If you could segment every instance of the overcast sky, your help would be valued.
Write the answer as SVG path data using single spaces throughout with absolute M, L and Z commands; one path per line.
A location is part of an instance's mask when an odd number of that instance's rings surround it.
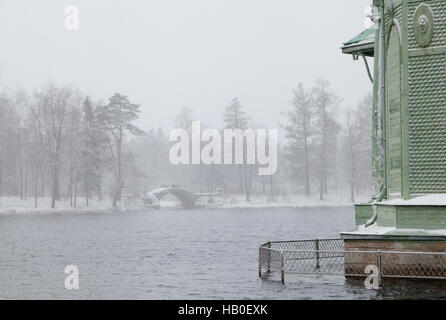
M 300 82 L 311 84 L 319 76 L 330 80 L 334 89 L 344 101 L 342 107 L 351 107 L 372 88 L 361 60 L 355 63 L 350 56 L 341 55 L 340 46 L 364 29 L 364 9 L 372 0 L 314 0 L 305 2 L 297 0 L 76 0 L 71 1 L 51 0 L 0 0 L 0 80 L 2 85 L 11 88 L 19 86 L 29 89 L 37 88 L 50 81 L 75 85 L 95 99 L 106 99 L 117 91 L 128 96 L 132 102 L 140 104 L 142 112 L 139 125 L 144 129 L 162 126 L 167 130 L 172 129 L 175 117 L 183 106 L 194 108 L 197 119 L 215 127 L 221 127 L 223 109 L 236 95 L 253 119 L 269 128 L 276 128 L 281 118 L 279 111 L 287 108 L 292 89 Z M 80 30 L 66 31 L 64 9 L 67 4 L 77 5 L 80 10 Z

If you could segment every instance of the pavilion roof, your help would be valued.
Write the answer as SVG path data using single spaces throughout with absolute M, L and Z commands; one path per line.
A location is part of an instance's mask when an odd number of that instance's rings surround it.
M 366 56 L 374 56 L 374 50 L 375 36 L 376 32 L 375 25 L 373 25 L 350 40 L 344 43 L 342 48 L 342 52 L 346 54 L 363 54 Z

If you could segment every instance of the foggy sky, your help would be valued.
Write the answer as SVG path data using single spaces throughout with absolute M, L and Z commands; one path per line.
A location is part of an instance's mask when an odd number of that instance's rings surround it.
M 68 83 L 78 87 L 95 99 L 106 99 L 117 91 L 128 96 L 132 102 L 141 104 L 142 114 L 138 124 L 144 129 L 162 126 L 167 130 L 172 129 L 175 117 L 183 106 L 194 108 L 196 119 L 215 127 L 221 127 L 223 109 L 236 95 L 257 123 L 261 123 L 267 128 L 276 128 L 282 119 L 278 111 L 287 108 L 292 89 L 300 82 L 311 83 L 321 76 L 327 78 L 344 101 L 343 108 L 354 106 L 360 98 L 372 88 L 362 61 L 354 62 L 350 56 L 341 55 L 340 46 L 364 29 L 364 9 L 372 0 L 314 0 L 305 2 L 297 0 L 76 0 L 69 1 L 52 0 L 0 0 L 0 85 L 13 89 L 18 86 L 31 90 L 39 87 L 51 80 L 59 84 Z M 66 31 L 64 24 L 65 16 L 64 9 L 69 3 L 80 7 L 80 30 Z

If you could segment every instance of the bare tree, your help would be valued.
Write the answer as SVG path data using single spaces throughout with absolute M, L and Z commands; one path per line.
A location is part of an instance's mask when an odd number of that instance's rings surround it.
M 40 91 L 35 93 L 35 106 L 38 125 L 42 131 L 43 137 L 45 141 L 51 170 L 51 208 L 55 208 L 57 202 L 60 198 L 60 182 L 62 155 L 63 140 L 66 132 L 67 120 L 67 115 L 68 111 L 72 105 L 77 103 L 77 96 L 76 91 L 69 87 L 58 87 L 50 83 Z
M 354 109 L 349 111 L 347 115 L 343 145 L 343 150 L 345 169 L 344 167 L 346 179 L 349 185 L 351 202 L 354 202 L 358 193 L 363 189 L 365 193 L 370 191 L 371 181 L 371 119 L 370 115 L 372 111 L 372 99 L 370 94 L 362 99 Z
M 346 127 L 345 150 L 347 169 L 347 180 L 350 186 L 350 196 L 351 202 L 355 202 L 355 197 L 356 185 L 355 185 L 357 178 L 357 158 L 356 160 L 357 152 L 356 148 L 357 144 L 357 137 L 355 134 L 356 129 L 353 123 L 351 118 L 352 118 L 351 114 L 347 114 Z
M 73 100 L 69 107 L 67 115 L 67 125 L 66 142 L 67 146 L 68 170 L 68 181 L 67 196 L 70 202 L 70 206 L 75 207 L 77 206 L 78 183 L 80 178 L 82 141 L 81 136 L 81 120 L 82 116 L 81 109 L 82 96 L 78 96 L 73 98 Z
M 16 162 L 18 174 L 17 175 L 17 181 L 19 192 L 20 199 L 26 199 L 27 175 L 27 168 L 24 157 L 24 148 L 26 141 L 28 133 L 25 124 L 25 120 L 26 112 L 28 108 L 29 98 L 27 94 L 24 90 L 16 90 L 11 97 L 11 101 L 14 112 L 13 115 L 12 122 L 15 138 L 16 145 L 15 152 L 17 160 Z

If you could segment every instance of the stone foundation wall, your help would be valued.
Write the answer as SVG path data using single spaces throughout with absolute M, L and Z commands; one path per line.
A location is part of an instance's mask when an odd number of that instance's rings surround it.
M 381 262 L 381 269 L 384 276 L 424 277 L 442 278 L 446 278 L 446 256 L 431 254 L 403 254 L 389 253 L 389 251 L 406 252 L 422 252 L 426 253 L 437 252 L 446 252 L 446 241 L 418 241 L 374 240 L 344 240 L 345 251 L 381 251 L 380 260 L 378 263 L 377 254 L 359 253 L 345 253 L 345 271 L 346 275 L 353 275 L 365 274 L 366 266 L 373 265 L 377 266 Z
M 406 241 L 384 240 L 344 240 L 344 245 L 345 251 L 392 251 L 415 252 L 446 252 L 446 241 Z

